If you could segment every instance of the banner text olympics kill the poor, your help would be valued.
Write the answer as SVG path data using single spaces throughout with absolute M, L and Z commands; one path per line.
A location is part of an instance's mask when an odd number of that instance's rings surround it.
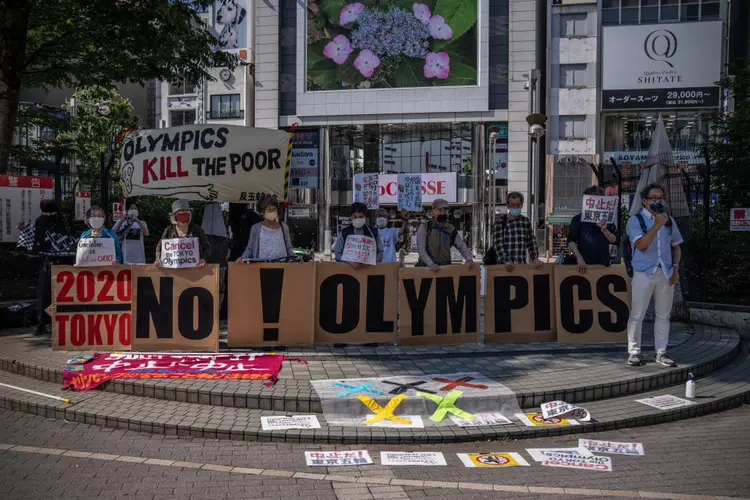
M 239 202 L 257 201 L 261 196 L 268 195 L 282 198 L 284 191 L 284 168 L 290 134 L 284 131 L 237 126 L 206 124 L 196 124 L 164 129 L 142 130 L 130 135 L 123 146 L 121 173 L 124 197 L 145 195 L 174 197 L 192 200 Z

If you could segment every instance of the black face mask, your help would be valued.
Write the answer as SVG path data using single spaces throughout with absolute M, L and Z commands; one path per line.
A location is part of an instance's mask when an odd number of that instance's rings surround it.
M 448 218 L 447 214 L 441 214 L 437 216 L 436 220 L 440 223 L 445 223 L 448 219 Z

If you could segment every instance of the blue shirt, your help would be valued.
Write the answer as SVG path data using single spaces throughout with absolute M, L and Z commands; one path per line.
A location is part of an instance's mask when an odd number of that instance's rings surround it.
M 671 223 L 671 230 L 666 225 L 660 228 L 657 235 L 651 245 L 644 251 L 639 250 L 634 244 L 645 235 L 636 216 L 632 216 L 628 221 L 626 228 L 627 233 L 633 246 L 633 254 L 632 265 L 634 270 L 646 273 L 650 277 L 654 277 L 660 266 L 667 279 L 673 275 L 672 247 L 683 243 L 683 238 L 674 219 L 670 217 Z M 654 216 L 644 208 L 641 213 L 647 230 L 651 229 L 655 223 Z
M 121 248 L 117 234 L 110 230 L 102 226 L 101 232 L 99 236 L 101 238 L 113 238 L 116 255 L 116 259 L 118 263 L 123 263 Z M 92 232 L 90 228 L 81 234 L 81 238 L 92 238 Z
M 381 240 L 383 249 L 383 257 L 382 262 L 397 262 L 396 244 L 398 239 L 399 228 L 384 228 L 379 230 L 379 236 Z

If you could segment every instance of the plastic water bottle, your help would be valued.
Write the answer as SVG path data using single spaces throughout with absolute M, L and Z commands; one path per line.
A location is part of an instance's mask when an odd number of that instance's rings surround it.
M 694 399 L 695 397 L 695 384 L 694 377 L 692 373 L 688 373 L 688 380 L 686 384 L 686 392 L 685 394 L 686 398 L 690 399 Z

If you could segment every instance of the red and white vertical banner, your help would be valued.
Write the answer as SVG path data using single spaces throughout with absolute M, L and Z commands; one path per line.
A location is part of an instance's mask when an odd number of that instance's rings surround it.
M 750 231 L 750 208 L 731 208 L 730 227 L 730 231 Z
M 53 179 L 48 177 L 24 176 L 0 175 L 0 242 L 17 242 L 19 235 L 18 224 L 22 222 L 32 225 L 41 212 L 40 207 L 40 200 L 53 197 Z
M 91 205 L 91 192 L 75 192 L 75 220 L 79 220 L 81 221 L 85 220 L 87 211 Z

